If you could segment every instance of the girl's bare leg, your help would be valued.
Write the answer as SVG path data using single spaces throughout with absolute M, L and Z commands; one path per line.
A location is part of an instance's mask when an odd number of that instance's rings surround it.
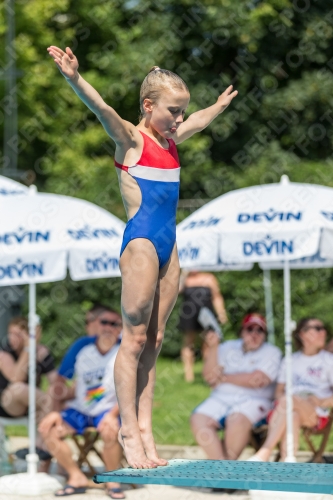
M 140 358 L 147 340 L 147 330 L 151 317 L 157 284 L 159 277 L 159 265 L 156 251 L 152 243 L 146 239 L 134 239 L 128 244 L 120 259 L 120 265 L 122 276 L 122 300 L 123 336 L 116 360 L 114 372 L 116 389 L 122 422 L 122 426 L 119 433 L 120 441 L 124 449 L 129 465 L 134 468 L 151 468 L 157 465 L 147 458 L 142 441 L 137 416 L 137 378 L 138 366 L 141 370 L 142 364 Z
M 293 425 L 294 447 L 294 452 L 295 456 L 298 450 L 299 442 L 299 433 L 301 426 L 300 420 L 300 416 L 298 412 L 293 412 Z M 287 458 L 287 439 L 286 432 L 282 437 L 280 447 L 280 461 L 284 463 L 286 456 Z
M 271 454 L 274 448 L 282 439 L 286 433 L 286 398 L 284 397 L 280 399 L 279 403 L 274 412 L 271 420 L 269 424 L 268 435 L 262 447 L 258 451 L 255 456 L 264 461 L 268 461 Z M 302 425 L 313 427 L 316 423 L 317 419 L 314 406 L 304 399 L 295 396 L 293 397 L 294 423 L 298 418 L 300 423 L 296 425 L 304 426 Z M 296 418 L 295 414 L 299 415 Z
M 167 461 L 158 457 L 152 431 L 152 411 L 156 370 L 156 360 L 161 349 L 166 323 L 176 301 L 178 293 L 180 272 L 177 251 L 175 246 L 170 261 L 161 270 L 159 274 L 158 286 L 156 290 L 153 309 L 147 333 L 147 341 L 140 358 L 138 373 L 137 393 L 138 401 L 138 421 L 142 440 L 145 451 L 148 458 L 158 465 L 167 465 Z

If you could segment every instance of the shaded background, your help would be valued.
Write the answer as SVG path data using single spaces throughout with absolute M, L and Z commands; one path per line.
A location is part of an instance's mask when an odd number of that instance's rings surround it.
M 240 93 L 231 106 L 204 131 L 178 146 L 182 167 L 180 199 L 195 202 L 184 202 L 178 212 L 179 221 L 191 212 L 188 208 L 237 188 L 279 181 L 282 174 L 287 174 L 292 181 L 315 183 L 333 186 L 332 164 L 333 118 L 333 1 L 305 0 L 236 1 L 222 0 L 130 1 L 104 0 L 17 0 L 15 4 L 17 68 L 21 73 L 17 80 L 18 116 L 18 133 L 9 146 L 18 151 L 18 167 L 26 183 L 36 183 L 39 190 L 84 198 L 105 208 L 125 221 L 125 216 L 113 162 L 114 146 L 95 117 L 80 101 L 60 74 L 45 49 L 50 45 L 70 46 L 78 58 L 82 74 L 123 118 L 137 123 L 139 114 L 139 87 L 152 65 L 173 70 L 186 80 L 191 92 L 189 114 L 214 102 L 231 82 Z M 38 286 L 38 311 L 44 324 L 44 340 L 58 359 L 75 338 L 84 334 L 84 313 L 95 300 L 120 308 L 120 279 L 73 282 L 68 278 L 63 282 Z M 294 320 L 306 315 L 317 315 L 329 325 L 333 323 L 333 275 L 331 269 L 292 271 L 292 303 Z M 257 266 L 250 272 L 224 272 L 217 275 L 226 304 L 230 321 L 225 329 L 227 337 L 235 335 L 244 314 L 255 309 L 264 312 L 262 273 Z M 281 271 L 272 271 L 276 340 L 282 347 L 283 329 L 283 289 Z M 177 331 L 178 304 L 168 323 L 162 354 L 177 357 L 181 340 Z M 11 102 L 5 95 L 4 80 L 0 78 L 0 132 L 3 136 L 4 118 L 11 115 Z M 6 22 L 3 3 L 0 12 L 0 77 L 5 69 L 5 42 Z M 0 173 L 6 174 L 6 157 L 1 150 Z

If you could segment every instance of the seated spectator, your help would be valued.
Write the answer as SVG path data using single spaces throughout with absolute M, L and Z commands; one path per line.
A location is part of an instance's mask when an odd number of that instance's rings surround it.
M 191 419 L 191 427 L 197 442 L 203 449 L 209 459 L 222 460 L 226 459 L 233 460 L 237 459 L 249 441 L 250 435 L 253 425 L 265 418 L 271 408 L 281 357 L 281 353 L 278 348 L 266 342 L 267 334 L 265 318 L 257 314 L 249 314 L 243 320 L 240 335 L 240 339 L 227 341 L 220 345 L 217 334 L 211 332 L 207 333 L 206 340 L 208 347 L 207 357 L 204 362 L 203 376 L 213 390 L 210 396 L 194 410 Z M 223 441 L 221 441 L 217 431 L 225 427 Z
M 115 320 L 115 312 L 108 307 L 101 304 L 96 304 L 88 310 L 85 317 L 85 328 L 87 336 L 95 337 L 104 331 L 108 332 L 110 328 L 116 328 L 119 333 L 119 340 L 121 336 L 121 328 L 122 326 L 119 314 Z M 75 398 L 75 381 L 71 380 L 70 383 L 66 377 L 64 377 L 58 373 L 54 383 L 50 389 L 53 399 L 53 410 L 60 412 L 64 407 L 67 401 Z
M 122 451 L 117 439 L 119 427 L 119 414 L 113 376 L 114 364 L 119 346 L 118 339 L 122 324 L 120 316 L 116 311 L 109 310 L 99 315 L 99 327 L 95 337 L 89 336 L 78 339 L 68 350 L 59 369 L 59 375 L 65 379 L 71 379 L 75 376 L 75 398 L 67 403 L 66 408 L 60 412 L 52 412 L 41 422 L 39 429 L 49 450 L 68 474 L 68 484 L 56 493 L 56 496 L 68 496 L 73 494 L 85 492 L 88 481 L 73 459 L 71 449 L 63 439 L 67 436 L 75 433 L 82 434 L 86 428 L 92 426 L 97 428 L 104 443 L 103 457 L 107 470 L 119 469 Z M 107 483 L 108 493 L 111 498 L 125 498 L 118 483 Z
M 28 382 L 29 360 L 29 339 L 28 322 L 26 318 L 20 317 L 16 317 L 9 322 L 7 339 L 0 351 L 0 417 L 13 418 L 27 415 L 29 406 L 29 389 Z M 45 374 L 50 384 L 54 383 L 57 374 L 55 368 L 53 356 L 44 345 L 40 344 L 41 332 L 41 327 L 39 324 L 36 329 L 36 415 L 37 423 L 52 410 L 52 399 L 50 394 L 44 392 L 39 388 L 41 383 L 41 377 Z M 40 456 L 45 456 L 41 449 L 43 446 L 39 435 L 37 441 L 37 451 Z
M 293 421 L 294 425 L 294 452 L 298 451 L 299 437 L 299 431 L 301 427 L 314 427 L 320 430 L 324 428 L 328 421 L 329 408 L 333 406 L 333 354 L 324 350 L 327 333 L 322 321 L 316 318 L 306 318 L 299 321 L 293 334 L 295 343 L 298 350 L 292 356 Z M 268 435 L 262 447 L 250 460 L 257 461 L 268 461 L 273 448 L 280 442 L 281 462 L 286 459 L 286 401 L 285 394 L 286 368 L 284 359 L 281 365 L 276 392 L 276 406 L 269 421 Z

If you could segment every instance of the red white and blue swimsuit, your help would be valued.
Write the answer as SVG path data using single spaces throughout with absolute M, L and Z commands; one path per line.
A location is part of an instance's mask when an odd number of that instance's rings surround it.
M 143 137 L 144 143 L 142 154 L 137 164 L 130 167 L 122 165 L 115 161 L 115 166 L 128 172 L 138 183 L 142 196 L 141 204 L 136 214 L 128 221 L 124 233 L 120 256 L 130 241 L 137 238 L 146 238 L 152 242 L 156 250 L 159 261 L 159 267 L 162 268 L 169 260 L 176 241 L 176 213 L 179 196 L 179 188 L 180 168 L 176 145 L 172 139 L 168 139 L 169 149 L 165 150 L 147 135 L 140 131 Z

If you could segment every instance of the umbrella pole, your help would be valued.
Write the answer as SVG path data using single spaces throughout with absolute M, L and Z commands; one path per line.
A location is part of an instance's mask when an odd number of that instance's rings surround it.
M 37 474 L 38 455 L 36 453 L 36 283 L 30 283 L 29 286 L 29 361 L 29 453 L 26 458 L 28 465 L 28 474 Z
M 273 344 L 275 344 L 274 316 L 272 298 L 271 275 L 270 269 L 265 269 L 263 272 L 263 280 L 265 300 L 266 319 L 267 323 L 268 337 L 268 341 Z
M 295 462 L 294 449 L 293 422 L 293 410 L 292 387 L 292 366 L 291 362 L 292 350 L 291 327 L 291 300 L 290 277 L 290 266 L 289 261 L 284 261 L 284 323 L 285 345 L 286 384 L 286 423 L 287 445 L 287 456 L 284 462 Z

